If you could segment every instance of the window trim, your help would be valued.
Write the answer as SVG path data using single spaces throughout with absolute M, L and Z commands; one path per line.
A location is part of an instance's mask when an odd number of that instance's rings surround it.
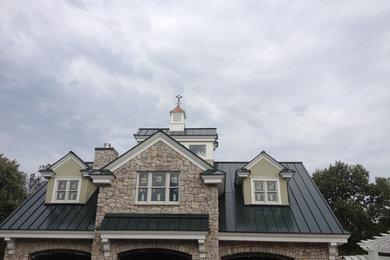
M 136 185 L 136 189 L 135 204 L 138 205 L 176 205 L 180 204 L 180 197 L 181 199 L 180 192 L 180 173 L 175 171 L 147 171 L 145 172 L 137 172 Z M 151 200 L 152 194 L 152 175 L 155 174 L 162 174 L 160 173 L 165 174 L 165 187 L 164 185 L 165 192 L 165 196 L 166 200 L 164 201 L 153 201 Z M 139 201 L 138 198 L 139 193 L 138 190 L 140 188 L 139 183 L 139 179 L 141 174 L 148 174 L 147 194 L 147 200 L 145 201 Z M 170 178 L 171 174 L 177 174 L 178 176 L 178 185 L 177 187 L 178 191 L 178 195 L 179 197 L 177 201 L 169 201 L 170 189 L 173 188 L 169 185 L 170 181 Z M 143 187 L 145 186 L 141 186 L 141 188 Z
M 280 205 L 282 204 L 281 199 L 281 192 L 280 183 L 279 179 L 275 178 L 271 178 L 261 177 L 259 178 L 251 178 L 251 196 L 252 204 L 261 205 Z M 258 201 L 255 200 L 255 182 L 258 181 L 264 181 L 262 182 L 270 181 L 274 181 L 276 182 L 276 186 L 277 200 L 276 202 L 271 201 L 270 203 L 267 198 L 268 191 L 264 191 L 265 195 L 265 200 L 264 202 Z
M 80 196 L 81 190 L 81 186 L 82 178 L 78 177 L 62 177 L 60 178 L 55 178 L 54 180 L 54 184 L 52 198 L 52 202 L 55 203 L 79 203 Z M 77 196 L 76 200 L 71 200 L 67 199 L 69 191 L 68 183 L 73 180 L 78 180 L 77 191 Z M 65 199 L 63 200 L 57 200 L 58 184 L 59 181 L 63 181 L 61 180 L 66 180 L 67 182 L 65 192 Z

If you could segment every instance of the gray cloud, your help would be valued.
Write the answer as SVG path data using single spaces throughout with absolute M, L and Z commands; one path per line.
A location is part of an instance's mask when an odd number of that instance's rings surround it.
M 138 1 L 92 2 L 81 1 L 29 2 L 8 1 L 3 3 L 0 14 L 0 123 L 1 153 L 17 160 L 24 171 L 35 172 L 39 164 L 52 163 L 71 149 L 86 160 L 93 160 L 93 148 L 109 141 L 122 153 L 135 144 L 132 135 L 138 127 L 168 127 L 169 111 L 174 105 L 174 95 L 180 93 L 184 96 L 183 105 L 188 114 L 187 127 L 219 127 L 220 146 L 216 152 L 216 160 L 249 160 L 263 149 L 279 160 L 302 160 L 309 170 L 326 167 L 336 160 L 362 164 L 375 176 L 388 176 L 386 163 L 390 157 L 389 137 L 390 129 L 390 89 L 386 86 L 390 79 L 389 47 L 390 5 L 387 1 L 331 1 L 323 2 L 299 1 L 289 2 L 271 1 L 210 2 L 202 1 L 182 3 L 175 1 L 152 1 L 147 3 Z

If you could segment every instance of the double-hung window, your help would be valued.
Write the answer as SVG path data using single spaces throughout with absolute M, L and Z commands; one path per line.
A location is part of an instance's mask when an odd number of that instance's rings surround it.
M 280 204 L 279 180 L 269 179 L 253 179 L 252 182 L 252 202 L 255 204 Z
M 138 174 L 137 183 L 137 196 L 136 201 L 139 203 L 154 203 L 158 204 L 163 203 L 179 203 L 179 173 L 175 172 L 174 173 L 166 172 L 143 172 Z
M 53 202 L 68 203 L 76 203 L 79 201 L 80 185 L 81 179 L 77 178 L 65 178 L 61 179 L 57 179 L 55 180 L 55 184 L 53 196 Z

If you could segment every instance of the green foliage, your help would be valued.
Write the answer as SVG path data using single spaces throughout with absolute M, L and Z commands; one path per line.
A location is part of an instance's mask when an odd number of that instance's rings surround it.
M 390 214 L 390 178 L 377 178 L 375 183 L 369 183 L 369 172 L 361 165 L 349 165 L 337 160 L 334 165 L 331 164 L 328 169 L 316 170 L 313 174 L 313 179 L 342 225 L 344 229 L 351 232 L 351 236 L 346 244 L 339 247 L 339 253 L 342 255 L 364 254 L 365 252 L 356 243 L 360 241 L 390 230 L 390 222 L 389 218 Z
M 15 160 L 12 161 L 0 154 L 0 218 L 0 223 L 18 206 L 23 202 L 26 197 L 25 184 L 25 174 L 18 169 L 19 165 L 17 164 Z M 0 259 L 2 259 L 4 252 L 5 244 L 3 241 L 0 245 Z
M 23 202 L 26 197 L 25 184 L 25 174 L 18 169 L 19 165 L 17 164 L 15 160 L 12 161 L 0 154 L 0 210 L 0 223 L 18 206 Z

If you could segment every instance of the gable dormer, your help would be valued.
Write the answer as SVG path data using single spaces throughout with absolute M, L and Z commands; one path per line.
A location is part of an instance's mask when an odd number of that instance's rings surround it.
M 87 202 L 97 188 L 88 177 L 83 176 L 82 171 L 90 167 L 74 153 L 71 151 L 55 163 L 45 168 L 40 170 L 41 175 L 47 179 L 48 179 L 48 185 L 45 200 L 46 203 L 68 204 L 83 204 Z
M 242 185 L 242 189 L 245 205 L 289 205 L 289 201 L 287 189 L 288 182 L 295 172 L 286 168 L 280 163 L 263 151 L 256 157 L 242 168 L 236 171 L 235 181 L 236 185 Z

